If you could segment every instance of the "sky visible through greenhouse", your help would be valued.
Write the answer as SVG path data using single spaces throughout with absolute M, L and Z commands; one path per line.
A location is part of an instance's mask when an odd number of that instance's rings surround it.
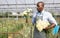
M 0 0 L 0 11 L 14 11 L 19 12 L 20 11 L 21 12 L 27 8 L 32 8 L 34 11 L 36 8 L 36 3 L 39 1 L 43 1 L 45 4 L 45 9 L 48 10 L 53 10 L 59 12 L 60 12 L 60 0 Z

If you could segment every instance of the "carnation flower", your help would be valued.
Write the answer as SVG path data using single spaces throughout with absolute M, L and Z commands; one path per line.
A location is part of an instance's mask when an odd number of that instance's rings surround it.
M 37 30 L 38 29 L 41 33 L 42 30 L 50 25 L 48 21 L 46 21 L 38 20 L 36 23 Z

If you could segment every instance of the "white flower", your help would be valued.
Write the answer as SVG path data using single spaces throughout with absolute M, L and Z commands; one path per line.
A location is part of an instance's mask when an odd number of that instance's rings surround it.
M 32 9 L 28 8 L 27 7 L 27 11 L 26 9 L 22 14 L 24 15 L 22 16 L 26 15 L 32 11 Z
M 27 15 L 27 11 L 25 11 L 24 10 L 23 15 Z
M 39 20 L 36 22 L 36 26 L 37 28 L 40 32 L 45 28 L 49 26 L 47 25 L 50 25 L 48 21 L 44 21 Z
M 33 10 L 31 8 L 27 8 L 27 11 L 30 12 Z

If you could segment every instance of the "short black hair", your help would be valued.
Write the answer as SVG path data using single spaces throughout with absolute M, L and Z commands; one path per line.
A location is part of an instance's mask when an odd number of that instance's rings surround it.
M 41 1 L 37 3 L 37 7 L 39 7 L 39 3 L 42 3 L 44 8 L 44 2 Z

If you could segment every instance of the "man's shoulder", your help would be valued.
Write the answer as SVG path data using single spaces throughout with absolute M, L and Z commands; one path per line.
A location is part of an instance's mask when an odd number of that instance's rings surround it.
M 48 11 L 45 11 L 44 10 L 45 14 L 49 15 L 53 15 Z

